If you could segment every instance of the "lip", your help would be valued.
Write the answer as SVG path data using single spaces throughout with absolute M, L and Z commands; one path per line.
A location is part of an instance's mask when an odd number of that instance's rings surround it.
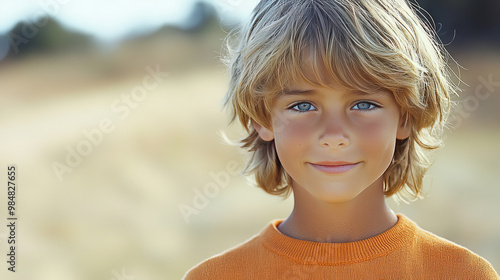
M 318 170 L 325 173 L 334 174 L 338 174 L 346 172 L 354 168 L 359 165 L 360 162 L 352 163 L 354 162 L 336 161 L 321 161 L 323 162 L 308 163 Z

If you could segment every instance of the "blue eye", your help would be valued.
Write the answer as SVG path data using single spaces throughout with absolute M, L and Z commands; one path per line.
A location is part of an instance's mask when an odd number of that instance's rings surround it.
M 378 107 L 378 106 L 372 103 L 368 102 L 360 102 L 351 108 L 355 110 L 367 111 L 372 110 Z
M 305 112 L 310 111 L 316 109 L 313 105 L 307 102 L 302 102 L 294 105 L 289 109 L 291 109 L 295 111 L 301 112 Z

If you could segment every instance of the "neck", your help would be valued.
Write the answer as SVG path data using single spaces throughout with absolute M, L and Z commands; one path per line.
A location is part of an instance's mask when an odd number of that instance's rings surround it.
M 288 218 L 280 224 L 279 229 L 282 233 L 293 238 L 304 240 L 319 242 L 340 243 L 357 241 L 369 238 L 379 234 L 387 230 L 396 224 L 398 218 L 394 213 L 387 205 L 384 197 L 381 178 L 360 193 L 356 198 L 345 202 L 333 203 L 319 200 L 311 195 L 299 186 L 294 186 L 294 209 Z

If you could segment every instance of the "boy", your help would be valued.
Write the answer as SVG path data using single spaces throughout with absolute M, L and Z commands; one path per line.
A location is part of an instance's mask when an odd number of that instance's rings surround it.
M 423 177 L 429 165 L 424 152 L 439 147 L 439 136 L 449 111 L 450 95 L 454 90 L 445 70 L 444 52 L 432 38 L 434 34 L 419 19 L 405 0 L 262 0 L 255 9 L 250 23 L 241 35 L 241 40 L 232 56 L 230 85 L 225 104 L 232 108 L 232 121 L 238 118 L 249 134 L 240 145 L 252 154 L 245 171 L 254 175 L 258 186 L 271 194 L 286 195 L 293 191 L 294 208 L 288 219 L 273 221 L 257 235 L 237 247 L 204 261 L 186 274 L 185 279 L 497 279 L 498 275 L 487 261 L 467 249 L 427 232 L 403 215 L 394 213 L 385 203 L 385 198 L 394 195 L 402 196 L 403 191 L 414 198 L 420 198 Z

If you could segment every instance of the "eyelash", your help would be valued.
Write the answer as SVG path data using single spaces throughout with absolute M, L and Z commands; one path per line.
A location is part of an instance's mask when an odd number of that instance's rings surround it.
M 358 109 L 356 110 L 365 111 L 370 111 L 374 110 L 378 108 L 381 108 L 381 106 L 373 102 L 369 101 L 358 101 L 360 102 L 356 102 L 356 104 L 352 107 L 358 106 L 360 104 L 364 103 L 369 104 L 371 108 L 369 109 Z
M 308 112 L 311 110 L 305 111 L 301 111 L 293 108 L 295 107 L 302 104 L 309 104 L 316 109 L 316 107 L 310 102 L 304 101 L 300 101 L 295 103 L 294 103 L 290 105 L 287 109 L 294 112 L 303 113 Z
M 350 108 L 352 108 L 364 103 L 369 104 L 371 108 L 369 109 L 356 109 L 354 110 L 365 111 L 371 111 L 382 107 L 374 102 L 362 100 L 357 102 Z M 298 101 L 298 102 L 291 104 L 287 109 L 291 111 L 299 113 L 303 113 L 311 111 L 312 110 L 305 111 L 301 111 L 293 108 L 301 104 L 310 104 L 312 107 L 316 109 L 316 108 L 311 102 L 305 101 Z

